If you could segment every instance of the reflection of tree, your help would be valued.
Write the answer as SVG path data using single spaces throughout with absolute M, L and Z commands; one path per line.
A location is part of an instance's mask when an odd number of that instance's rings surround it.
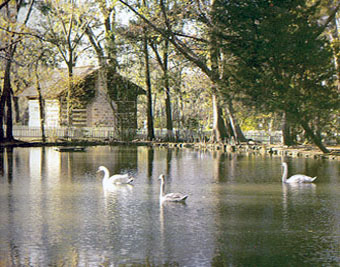
M 284 161 L 288 162 L 289 166 L 288 171 L 289 176 L 295 174 L 299 173 L 308 175 L 312 177 L 317 176 L 318 170 L 320 170 L 321 169 L 324 162 L 320 161 L 300 160 L 296 160 L 292 161 L 292 160 L 287 159 Z
M 4 148 L 0 147 L 0 175 L 3 176 L 4 174 Z
M 117 149 L 117 159 L 116 157 L 117 163 L 116 170 L 114 170 L 118 173 L 122 171 L 120 170 L 135 170 L 137 166 L 136 167 L 137 161 L 137 157 L 138 159 L 137 152 L 137 146 L 130 146 L 126 147 L 122 146 L 118 146 Z
M 12 180 L 13 182 L 13 148 L 9 147 L 4 149 L 2 148 L 0 152 L 0 164 L 1 174 L 3 175 L 7 174 L 7 177 L 9 185 L 9 192 L 8 197 L 3 199 L 7 202 L 7 211 L 4 210 L 3 212 L 8 214 L 2 214 L 2 218 L 7 218 L 6 223 L 8 227 L 7 235 L 6 239 L 8 240 L 8 252 L 7 259 L 2 260 L 0 263 L 1 266 L 9 266 L 14 263 L 18 262 L 20 255 L 19 248 L 16 243 L 14 236 L 16 230 L 14 226 L 15 225 L 14 212 L 13 213 L 14 207 L 14 198 Z M 6 172 L 3 170 L 6 165 Z M 2 263 L 8 263 L 3 265 Z
M 214 151 L 212 155 L 213 161 L 213 179 L 216 183 L 220 184 L 217 188 L 216 195 L 215 210 L 216 208 L 215 216 L 215 220 L 218 228 L 223 228 L 225 224 L 225 217 L 224 213 L 230 213 L 224 206 L 224 199 L 226 198 L 225 191 L 224 182 L 226 182 L 229 176 L 229 172 L 233 170 L 232 168 L 225 170 L 225 164 L 229 161 L 225 158 L 231 155 L 224 153 L 220 151 Z M 224 246 L 221 250 L 218 245 L 216 248 L 215 255 L 211 261 L 212 266 L 217 266 L 222 263 L 226 265 L 230 264 L 233 260 L 232 255 L 226 255 L 230 249 L 225 247 Z M 219 243 L 222 236 L 216 236 L 217 243 Z M 229 217 L 228 220 L 234 220 L 234 218 Z M 234 214 L 230 214 L 231 216 Z M 228 259 L 226 263 L 226 259 Z
M 147 153 L 147 176 L 151 182 L 152 180 L 153 167 L 154 155 L 154 150 L 151 146 L 149 149 L 148 147 L 146 151 Z
M 7 178 L 9 183 L 12 183 L 13 177 L 13 149 L 12 147 L 8 147 L 7 149 L 6 147 L 7 163 Z
M 45 174 L 45 166 L 47 170 L 48 167 L 46 163 L 46 149 L 47 148 L 43 147 L 41 149 L 41 168 L 40 172 L 41 174 L 41 178 L 43 181 L 45 177 L 44 172 Z
M 226 181 L 234 178 L 235 177 L 236 169 L 237 155 L 221 152 L 223 151 L 217 150 L 219 151 L 214 151 L 213 156 L 213 177 L 216 182 L 226 182 Z
M 285 231 L 289 231 L 290 227 L 292 226 L 288 224 L 291 223 L 289 219 L 290 211 L 295 205 L 298 206 L 303 206 L 305 209 L 304 205 L 304 202 L 309 195 L 311 195 L 313 199 L 316 196 L 314 196 L 316 192 L 316 185 L 314 184 L 297 184 L 291 183 L 293 184 L 282 183 L 282 227 Z
M 171 168 L 172 154 L 173 150 L 172 149 L 168 149 L 167 151 L 166 158 L 166 174 L 169 178 L 170 176 Z
M 60 166 L 59 168 L 62 174 L 61 177 L 64 177 L 66 179 L 73 179 L 77 177 L 82 176 L 87 173 L 95 174 L 95 172 L 100 165 L 106 166 L 109 170 L 112 175 L 120 173 L 127 173 L 136 172 L 137 168 L 137 157 L 138 159 L 137 150 L 137 146 L 122 146 L 102 147 L 89 147 L 86 152 L 58 152 L 60 156 Z
M 313 262 L 318 262 L 318 259 L 327 259 L 330 266 L 334 263 L 334 267 L 338 262 L 339 241 L 337 238 L 339 234 L 338 222 L 339 216 L 338 201 L 331 199 L 339 193 L 327 191 L 326 195 L 323 186 L 316 183 L 317 184 L 282 184 L 282 230 L 289 242 L 286 246 L 295 253 L 297 259 L 299 258 L 304 259 L 308 258 L 311 266 Z M 301 234 L 296 237 L 297 229 L 304 233 L 309 233 L 308 236 Z M 301 250 L 294 251 L 296 247 L 308 247 L 308 250 Z M 336 203 L 334 208 L 330 207 L 330 203 Z

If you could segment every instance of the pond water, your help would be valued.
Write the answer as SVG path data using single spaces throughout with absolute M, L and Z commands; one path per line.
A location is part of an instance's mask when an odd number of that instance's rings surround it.
M 281 185 L 282 157 L 260 156 L 249 154 L 228 154 L 217 151 L 207 152 L 188 149 L 170 150 L 164 148 L 99 146 L 87 148 L 86 152 L 58 152 L 52 148 L 19 148 L 4 150 L 0 155 L 0 266 L 169 266 L 340 266 L 340 163 L 336 161 L 317 160 L 300 158 L 287 158 L 289 174 L 302 173 L 319 177 L 314 184 L 295 186 Z M 129 173 L 135 177 L 134 186 L 120 186 L 108 191 L 103 189 L 101 181 L 104 173 L 96 173 L 99 165 L 105 165 L 112 173 Z M 166 176 L 166 192 L 182 192 L 189 195 L 186 204 L 172 203 L 159 204 L 159 184 L 158 176 L 163 172 Z

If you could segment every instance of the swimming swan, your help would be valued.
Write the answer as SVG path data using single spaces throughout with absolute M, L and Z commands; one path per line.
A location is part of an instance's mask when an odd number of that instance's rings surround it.
M 126 184 L 130 184 L 133 182 L 134 178 L 129 176 L 129 174 L 119 174 L 109 177 L 109 170 L 104 166 L 100 166 L 97 172 L 103 171 L 104 172 L 104 176 L 102 181 L 103 185 L 103 186 L 116 185 Z
M 165 178 L 164 174 L 161 174 L 159 177 L 160 181 L 161 179 L 160 190 L 160 200 L 161 202 L 165 201 L 178 202 L 184 202 L 188 196 L 189 195 L 184 195 L 180 193 L 169 193 L 165 195 L 164 196 L 165 183 L 164 178 Z
M 286 162 L 283 162 L 282 165 L 284 169 L 282 177 L 282 182 L 285 183 L 311 183 L 318 177 L 310 177 L 305 175 L 299 174 L 294 175 L 287 179 L 288 171 L 288 166 Z

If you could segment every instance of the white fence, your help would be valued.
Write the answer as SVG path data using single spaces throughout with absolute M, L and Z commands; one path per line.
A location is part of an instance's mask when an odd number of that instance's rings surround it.
M 113 127 L 108 127 L 94 128 L 90 127 L 76 128 L 69 128 L 65 127 L 51 128 L 49 127 L 45 129 L 45 137 L 54 138 L 84 138 L 107 139 L 111 139 L 118 138 L 118 134 Z M 258 142 L 269 143 L 280 143 L 282 139 L 282 135 L 280 131 L 271 132 L 261 131 L 249 131 L 244 133 L 245 137 Z M 211 131 L 196 131 L 185 129 L 175 129 L 173 132 L 176 140 L 195 141 L 200 141 L 204 139 L 209 139 L 211 135 Z M 14 126 L 13 131 L 14 138 L 41 138 L 41 131 L 40 127 Z M 167 129 L 155 129 L 155 135 L 156 139 L 164 139 L 167 135 Z M 147 131 L 144 129 L 138 130 L 136 134 L 131 134 L 131 136 L 135 136 L 135 138 L 146 139 L 147 135 Z
M 103 127 L 99 128 L 85 127 L 72 128 L 62 127 L 53 128 L 47 127 L 45 129 L 45 136 L 51 138 L 90 138 L 109 139 L 118 138 L 119 135 L 116 130 L 112 127 Z M 41 138 L 42 134 L 40 127 L 18 126 L 13 126 L 13 134 L 15 138 Z M 203 136 L 210 136 L 210 132 L 203 133 L 199 133 L 195 131 L 185 129 L 180 131 L 178 130 L 174 130 L 174 134 L 176 139 L 181 139 L 189 141 L 199 140 Z M 137 130 L 137 133 L 125 133 L 126 136 L 134 136 L 135 138 L 146 139 L 147 135 L 147 130 Z M 167 129 L 155 129 L 155 133 L 156 139 L 164 139 L 167 135 Z
M 270 144 L 273 144 L 282 143 L 282 132 L 280 131 L 273 131 L 269 132 L 265 131 L 248 131 L 243 133 L 248 140 L 253 140 L 259 142 Z
M 81 128 L 53 127 L 54 128 L 47 127 L 45 130 L 45 136 L 51 138 L 68 138 L 66 137 L 75 138 L 101 138 L 106 139 L 115 137 L 115 133 L 114 129 L 110 127 L 106 128 L 93 128 L 87 127 Z M 16 138 L 24 137 L 27 138 L 41 138 L 42 134 L 40 127 L 17 126 L 13 126 L 13 136 Z
M 88 138 L 108 140 L 118 139 L 122 139 L 121 135 L 127 137 L 123 140 L 131 140 L 131 138 L 136 138 L 146 140 L 147 136 L 147 132 L 145 128 L 136 132 L 127 132 L 123 135 L 118 133 L 113 127 L 105 127 L 97 128 L 87 127 L 69 128 L 65 127 L 51 128 L 49 127 L 45 129 L 45 136 L 51 139 L 65 138 L 84 139 Z M 248 131 L 243 133 L 247 139 L 268 144 L 277 144 L 282 143 L 282 135 L 281 131 L 274 131 L 270 132 L 264 131 Z M 211 131 L 196 131 L 185 129 L 174 129 L 174 139 L 189 142 L 198 142 L 204 140 L 209 140 L 211 136 Z M 40 127 L 19 126 L 15 125 L 13 128 L 13 136 L 18 139 L 23 138 L 40 139 L 42 134 Z M 156 140 L 164 140 L 167 136 L 167 129 L 154 129 Z M 324 136 L 324 143 L 329 145 L 339 144 L 339 135 L 335 135 L 331 137 Z

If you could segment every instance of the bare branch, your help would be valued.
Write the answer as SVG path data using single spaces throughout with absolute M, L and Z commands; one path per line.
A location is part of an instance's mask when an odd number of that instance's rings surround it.
M 157 61 L 158 63 L 161 67 L 163 71 L 165 70 L 163 62 L 161 56 L 160 56 L 156 47 L 154 43 L 151 42 L 149 43 L 156 56 Z
M 318 32 L 317 36 L 318 36 L 323 33 L 326 28 L 327 28 L 329 24 L 335 17 L 340 8 L 340 2 L 338 2 L 336 6 L 332 11 L 325 22 L 322 26 L 320 31 Z
M 24 39 L 19 39 L 17 40 L 16 40 L 3 47 L 0 47 L 0 51 L 3 51 L 7 49 L 13 45 L 18 43 L 22 41 Z
M 0 30 L 2 30 L 7 32 L 13 35 L 19 35 L 35 37 L 41 40 L 43 40 L 43 39 L 40 35 L 28 32 L 21 32 L 10 30 L 0 26 Z
M 130 5 L 124 1 L 123 0 L 119 0 L 121 3 L 127 7 L 153 29 L 157 32 L 159 33 L 171 43 L 172 43 L 181 54 L 196 65 L 205 73 L 210 77 L 212 78 L 215 76 L 202 59 L 196 54 L 186 45 L 180 40 L 179 40 L 173 32 L 168 29 L 165 30 L 160 28 L 155 25 L 149 20 L 144 16 L 141 14 Z
M 10 2 L 10 0 L 6 0 L 1 4 L 0 5 L 0 10 Z

